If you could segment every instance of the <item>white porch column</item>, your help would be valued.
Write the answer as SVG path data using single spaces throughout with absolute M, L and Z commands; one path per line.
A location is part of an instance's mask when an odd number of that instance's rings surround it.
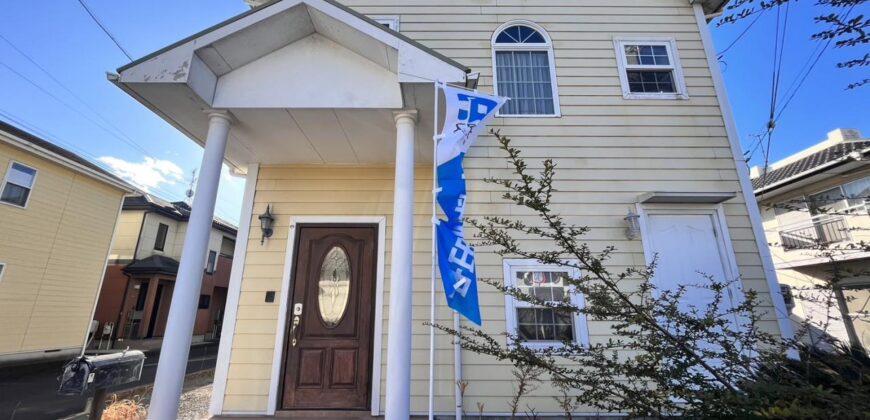
M 213 111 L 209 113 L 209 128 L 193 204 L 186 234 L 172 299 L 149 410 L 149 420 L 176 419 L 183 384 L 196 314 L 209 238 L 214 215 L 214 211 L 221 169 L 231 122 L 228 112 Z
M 394 112 L 397 133 L 392 230 L 392 248 L 388 329 L 386 403 L 385 415 L 387 420 L 405 420 L 409 418 L 410 410 L 410 380 L 411 346 L 413 227 L 414 199 L 414 162 L 415 130 L 417 111 L 406 110 Z

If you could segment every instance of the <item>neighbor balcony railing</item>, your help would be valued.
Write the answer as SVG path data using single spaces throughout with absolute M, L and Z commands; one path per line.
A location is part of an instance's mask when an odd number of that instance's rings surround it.
M 840 216 L 829 217 L 815 219 L 812 224 L 786 230 L 781 230 L 779 233 L 781 244 L 785 250 L 804 249 L 811 249 L 817 247 L 850 240 L 849 229 L 844 217 Z

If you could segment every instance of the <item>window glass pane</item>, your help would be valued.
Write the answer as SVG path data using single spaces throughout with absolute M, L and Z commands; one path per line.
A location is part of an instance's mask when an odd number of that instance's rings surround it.
M 535 328 L 534 324 L 520 324 L 518 327 L 517 334 L 520 340 L 527 341 L 533 341 L 537 340 Z
M 215 270 L 216 261 L 217 255 L 216 251 L 209 251 L 208 257 L 207 270 L 209 273 L 213 273 Z
M 333 246 L 328 252 L 323 261 L 320 270 L 320 277 L 318 283 L 318 305 L 320 316 L 327 328 L 334 328 L 340 323 L 348 306 L 351 277 L 350 264 L 348 256 L 344 249 L 338 246 Z
M 647 45 L 625 45 L 624 48 L 626 59 L 626 63 L 630 65 L 669 65 L 671 64 L 668 56 L 667 47 L 658 45 L 653 46 Z
M 510 30 L 513 28 L 508 28 L 500 33 L 497 37 L 496 39 L 496 43 L 517 43 L 518 41 L 515 37 L 510 34 Z
M 496 38 L 496 43 L 505 44 L 515 44 L 519 43 L 528 44 L 544 44 L 546 41 L 543 35 L 537 31 L 529 27 L 520 25 L 516 25 L 505 29 Z
M 7 182 L 0 196 L 0 201 L 1 201 L 20 206 L 24 206 L 27 202 L 30 191 L 29 189 Z
M 843 185 L 843 189 L 848 201 L 849 207 L 858 206 L 870 202 L 870 177 L 867 177 L 860 180 L 854 181 Z
M 774 210 L 775 216 L 779 226 L 784 226 L 794 224 L 802 223 L 810 221 L 810 214 L 807 209 L 807 205 L 805 200 L 802 196 L 796 198 L 775 204 Z
M 211 296 L 209 295 L 201 294 L 199 298 L 199 302 L 198 307 L 200 309 L 208 309 L 210 305 L 210 300 Z
M 640 64 L 639 51 L 639 47 L 635 45 L 627 45 L 624 47 L 626 58 L 627 64 L 632 65 L 636 65 Z
M 828 214 L 842 210 L 846 207 L 845 198 L 839 186 L 816 194 L 808 196 L 808 203 L 811 214 L 815 216 L 817 215 Z
M 538 44 L 538 43 L 542 44 L 546 43 L 546 41 L 542 34 L 536 31 L 532 31 L 529 35 L 524 41 L 524 43 L 531 44 Z
M 629 90 L 633 93 L 672 93 L 676 91 L 673 79 L 673 75 L 671 70 L 657 70 L 653 71 L 647 70 L 627 70 L 627 77 L 629 84 Z
M 160 251 L 164 250 L 165 242 L 168 230 L 168 225 L 161 223 L 158 226 L 158 230 L 157 235 L 155 241 L 154 249 Z
M 560 311 L 556 309 L 529 305 L 530 307 L 516 308 L 517 326 L 517 333 L 520 339 L 527 341 L 561 341 L 574 339 L 574 318 L 572 313 Z M 554 302 L 568 299 L 567 284 L 568 272 L 534 271 L 515 271 L 516 286 L 526 293 L 535 297 L 540 300 Z
M 13 163 L 10 169 L 10 171 L 7 177 L 7 181 L 26 188 L 31 188 L 36 175 L 36 170 L 17 163 Z
M 496 51 L 496 68 L 498 80 L 498 94 L 511 98 L 502 109 L 501 113 L 505 115 L 554 115 L 554 105 L 550 73 L 549 59 L 547 51 Z

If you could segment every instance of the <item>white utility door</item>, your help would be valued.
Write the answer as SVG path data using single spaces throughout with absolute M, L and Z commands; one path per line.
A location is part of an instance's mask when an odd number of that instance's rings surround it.
M 691 286 L 708 284 L 707 276 L 718 282 L 725 282 L 735 280 L 730 273 L 728 251 L 717 227 L 716 213 L 708 214 L 647 214 L 647 232 L 648 250 L 658 258 L 653 280 L 658 290 L 675 290 L 680 285 L 688 285 L 680 306 L 680 310 L 687 311 L 693 306 L 702 311 L 712 300 L 714 292 L 705 288 Z M 728 298 L 733 305 L 735 297 L 730 292 Z

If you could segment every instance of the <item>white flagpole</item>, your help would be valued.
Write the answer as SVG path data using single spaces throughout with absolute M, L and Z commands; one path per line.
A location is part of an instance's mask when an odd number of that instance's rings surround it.
M 435 349 L 435 326 L 436 278 L 436 264 L 437 260 L 436 253 L 437 241 L 436 220 L 437 174 L 437 144 L 439 139 L 438 130 L 438 121 L 439 89 L 440 81 L 436 81 L 434 85 L 434 102 L 433 135 L 432 203 L 431 222 L 432 226 L 431 231 L 431 266 L 430 289 L 430 337 L 428 399 L 428 410 L 429 420 L 434 420 L 434 371 Z

